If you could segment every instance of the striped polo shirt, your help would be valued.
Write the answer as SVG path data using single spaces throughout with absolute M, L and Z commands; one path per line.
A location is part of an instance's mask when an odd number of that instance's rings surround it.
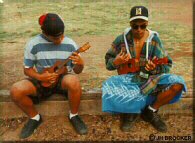
M 61 44 L 60 45 L 56 45 L 52 42 L 47 39 L 43 34 L 41 34 L 34 37 L 26 44 L 24 54 L 24 67 L 27 68 L 34 67 L 34 65 L 39 73 L 41 73 L 42 72 L 44 68 L 46 68 L 50 67 L 54 65 L 56 61 L 60 60 L 62 61 L 68 58 L 72 53 L 73 52 L 78 49 L 78 47 L 75 42 L 71 39 L 65 36 L 65 37 Z M 72 62 L 70 60 L 67 64 L 68 71 L 71 71 L 73 66 Z

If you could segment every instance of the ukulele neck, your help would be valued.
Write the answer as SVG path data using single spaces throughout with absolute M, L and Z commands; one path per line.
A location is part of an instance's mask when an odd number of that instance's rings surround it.
M 60 69 L 65 66 L 66 66 L 66 64 L 70 61 L 69 57 L 70 58 L 71 55 L 72 57 L 72 53 L 67 59 L 62 62 L 62 64 L 58 65 L 55 70 L 56 71 Z M 76 52 L 78 54 L 79 52 L 80 54 L 79 49 L 78 49 L 73 52 Z

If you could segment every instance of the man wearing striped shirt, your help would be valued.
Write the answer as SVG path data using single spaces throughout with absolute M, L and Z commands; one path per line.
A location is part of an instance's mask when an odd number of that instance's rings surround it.
M 41 116 L 35 108 L 33 103 L 39 102 L 41 99 L 46 98 L 54 93 L 60 93 L 64 95 L 68 95 L 70 107 L 69 119 L 76 131 L 80 134 L 87 134 L 87 127 L 78 114 L 78 110 L 80 102 L 80 98 L 82 93 L 80 82 L 78 78 L 74 73 L 78 74 L 81 73 L 84 67 L 84 62 L 80 55 L 75 52 L 78 48 L 75 42 L 71 39 L 64 35 L 64 30 L 65 28 L 64 23 L 60 17 L 56 14 L 52 13 L 48 13 L 43 15 L 39 17 L 39 22 L 42 32 L 42 33 L 34 37 L 27 43 L 25 47 L 24 58 L 24 73 L 29 77 L 18 82 L 13 85 L 10 92 L 13 100 L 30 118 L 22 130 L 19 138 L 25 138 L 29 137 L 40 124 L 41 124 L 42 120 Z M 46 68 L 52 67 L 56 62 L 60 60 L 62 61 L 67 59 L 68 57 L 71 59 L 66 66 L 68 73 L 65 73 L 60 76 L 56 73 L 42 72 Z M 49 88 L 41 86 L 41 82 L 55 82 L 58 78 L 58 82 L 55 87 Z

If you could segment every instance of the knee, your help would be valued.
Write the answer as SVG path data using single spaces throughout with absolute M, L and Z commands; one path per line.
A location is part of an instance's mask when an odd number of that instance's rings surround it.
M 15 84 L 11 87 L 10 91 L 10 95 L 12 100 L 14 101 L 18 101 L 22 98 L 23 94 L 23 92 L 17 84 Z
M 180 92 L 182 92 L 184 86 L 182 85 L 184 84 L 175 84 L 172 86 L 172 90 L 179 93 Z
M 80 91 L 81 85 L 80 87 L 80 82 L 77 76 L 72 75 L 72 76 L 67 77 L 69 78 L 64 78 L 62 81 L 62 85 L 66 86 L 69 90 L 78 90 L 79 89 Z

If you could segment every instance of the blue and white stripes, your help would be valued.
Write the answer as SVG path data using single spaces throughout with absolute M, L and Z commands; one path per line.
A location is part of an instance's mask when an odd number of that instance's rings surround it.
M 75 42 L 71 39 L 67 37 L 66 36 L 60 45 L 56 45 L 49 41 L 42 35 L 37 35 L 37 36 L 33 38 L 27 43 L 25 47 L 24 58 L 24 66 L 27 68 L 35 66 L 37 69 L 37 71 L 41 73 L 44 68 L 47 68 L 53 66 L 57 60 L 64 60 L 68 58 L 72 53 L 74 51 L 78 49 L 78 47 Z M 67 65 L 69 69 L 71 69 L 73 65 L 72 64 L 70 61 Z

